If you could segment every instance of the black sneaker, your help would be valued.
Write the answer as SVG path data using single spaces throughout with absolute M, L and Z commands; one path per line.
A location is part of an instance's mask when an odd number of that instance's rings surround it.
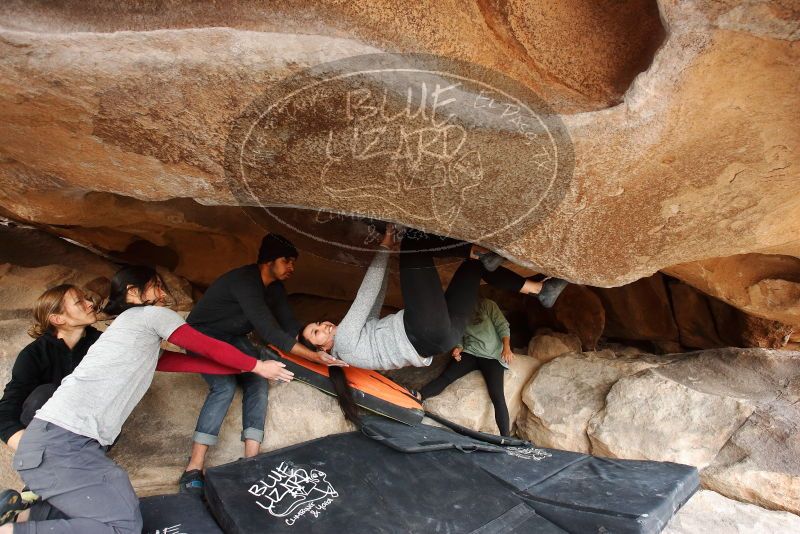
M 560 294 L 569 283 L 565 280 L 557 278 L 549 278 L 543 282 L 542 289 L 536 296 L 544 308 L 551 308 L 555 303 Z
M 18 514 L 22 511 L 30 507 L 33 501 L 28 501 L 24 500 L 18 491 L 11 489 L 6 489 L 0 493 L 0 525 L 15 521 Z
M 202 495 L 204 491 L 204 476 L 201 470 L 195 469 L 193 470 L 185 471 L 181 476 L 179 480 L 179 493 L 185 494 Z

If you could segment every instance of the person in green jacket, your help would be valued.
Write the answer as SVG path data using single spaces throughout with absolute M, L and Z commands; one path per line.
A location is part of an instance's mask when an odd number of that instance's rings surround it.
M 422 400 L 438 395 L 450 384 L 456 380 L 475 370 L 480 370 L 487 385 L 488 391 L 495 410 L 495 418 L 501 435 L 510 437 L 509 416 L 504 394 L 504 372 L 514 357 L 510 344 L 510 328 L 508 322 L 495 302 L 484 298 L 478 304 L 472 321 L 467 327 L 460 344 L 451 350 L 453 359 L 438 378 L 429 383 L 419 391 Z

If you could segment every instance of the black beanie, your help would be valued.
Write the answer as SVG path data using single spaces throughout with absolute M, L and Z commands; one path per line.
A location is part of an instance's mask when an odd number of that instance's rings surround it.
M 296 258 L 300 255 L 294 245 L 286 238 L 278 234 L 268 233 L 263 237 L 259 250 L 257 264 L 266 263 L 282 257 L 291 258 Z

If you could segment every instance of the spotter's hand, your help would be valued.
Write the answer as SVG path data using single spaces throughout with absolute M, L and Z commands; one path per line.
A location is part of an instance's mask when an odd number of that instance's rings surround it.
M 269 360 L 263 361 L 259 360 L 252 372 L 268 380 L 276 380 L 284 382 L 290 382 L 293 378 L 295 374 L 285 368 L 285 364 L 281 362 L 273 360 Z
M 332 356 L 324 351 L 317 351 L 317 354 L 320 359 L 320 363 L 321 363 L 327 366 L 349 367 L 349 364 L 343 361 Z

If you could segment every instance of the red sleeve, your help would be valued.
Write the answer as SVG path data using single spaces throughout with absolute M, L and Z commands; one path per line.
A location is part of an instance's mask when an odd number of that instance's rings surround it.
M 169 351 L 163 351 L 162 355 L 158 361 L 156 371 L 173 372 L 197 373 L 221 375 L 240 374 L 239 370 L 220 364 L 208 359 L 200 357 L 193 357 L 182 353 Z
M 169 342 L 196 354 L 228 367 L 243 371 L 252 371 L 255 367 L 258 360 L 247 355 L 230 345 L 199 332 L 186 323 L 175 330 L 168 339 Z

